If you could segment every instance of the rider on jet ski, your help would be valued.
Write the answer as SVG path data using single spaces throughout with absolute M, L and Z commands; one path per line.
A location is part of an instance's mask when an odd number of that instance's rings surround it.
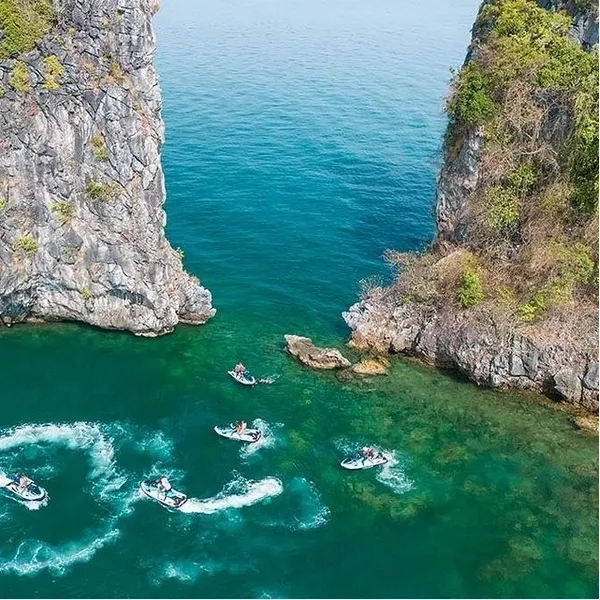
M 31 485 L 32 481 L 27 477 L 16 472 L 13 476 L 13 481 L 17 486 L 20 492 L 23 492 Z
M 159 491 L 163 493 L 163 499 L 167 500 L 166 499 L 169 492 L 171 491 L 172 487 L 166 476 L 162 476 L 156 480 L 155 484 Z
M 243 363 L 240 362 L 235 365 L 234 370 L 235 374 L 238 376 L 249 377 L 250 374 Z
M 366 460 L 375 458 L 375 452 L 373 448 L 369 447 L 363 447 L 361 450 L 362 461 L 364 465 Z

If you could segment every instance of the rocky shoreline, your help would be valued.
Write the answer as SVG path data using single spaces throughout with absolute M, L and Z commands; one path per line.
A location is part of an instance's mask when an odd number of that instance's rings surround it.
M 419 281 L 423 289 L 413 290 L 411 275 L 406 276 L 401 291 L 395 286 L 371 289 L 342 316 L 352 331 L 350 344 L 357 349 L 412 355 L 443 369 L 456 369 L 477 384 L 497 388 L 513 388 L 533 390 L 591 412 L 598 413 L 598 307 L 589 302 L 579 305 L 576 297 L 566 310 L 552 311 L 542 319 L 525 322 L 514 315 L 500 314 L 504 309 L 486 301 L 482 289 L 476 306 L 461 306 L 444 290 L 436 296 L 427 288 L 435 286 L 435 274 L 428 280 L 426 274 Z M 486 176 L 482 159 L 486 131 L 481 125 L 449 130 L 452 148 L 447 148 L 439 177 L 435 212 L 436 222 L 435 240 L 423 272 L 440 273 L 462 253 L 467 257 L 470 250 L 469 227 L 474 211 L 470 203 L 477 194 L 486 199 L 480 187 Z M 598 43 L 598 7 L 562 0 L 538 0 L 538 6 L 551 12 L 566 11 L 571 17 L 570 35 L 586 52 Z M 473 29 L 473 38 L 467 54 L 466 65 L 478 57 L 489 28 L 484 19 L 478 20 Z M 568 138 L 571 116 L 566 114 L 564 119 L 546 124 L 556 138 Z M 507 263 L 517 254 L 519 241 L 498 261 Z M 402 267 L 396 283 L 403 280 Z M 483 2 L 481 12 L 485 10 L 490 2 Z M 594 261 L 597 270 L 597 247 Z
M 541 331 L 531 326 L 518 328 L 511 332 L 504 332 L 496 326 L 484 307 L 467 311 L 441 310 L 433 306 L 398 303 L 391 297 L 373 292 L 371 296 L 352 306 L 343 316 L 352 331 L 351 344 L 356 349 L 405 354 L 418 357 L 428 363 L 444 369 L 454 369 L 464 374 L 476 384 L 498 388 L 516 388 L 537 391 L 591 411 L 598 411 L 598 378 L 597 339 L 595 335 L 595 315 L 588 315 L 588 340 L 573 340 L 564 332 L 570 330 L 567 322 L 550 329 L 547 325 Z

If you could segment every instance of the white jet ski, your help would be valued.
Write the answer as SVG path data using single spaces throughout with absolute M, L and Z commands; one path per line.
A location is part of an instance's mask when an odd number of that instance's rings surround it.
M 247 372 L 242 373 L 238 374 L 233 369 L 227 372 L 231 377 L 243 385 L 252 386 L 258 383 L 257 379 L 251 375 Z
M 188 499 L 186 495 L 174 489 L 169 490 L 166 494 L 157 486 L 156 481 L 148 480 L 140 482 L 140 490 L 148 497 L 156 501 L 167 509 L 178 510 Z
M 354 456 L 345 458 L 340 464 L 343 468 L 350 470 L 360 470 L 374 467 L 382 465 L 388 462 L 388 459 L 379 451 L 374 457 L 370 458 L 365 457 L 359 454 Z
M 227 426 L 215 426 L 214 431 L 219 435 L 226 438 L 251 443 L 257 442 L 262 436 L 262 432 L 257 429 L 251 429 L 247 428 L 241 433 L 236 433 L 235 425 L 232 424 Z
M 47 493 L 45 489 L 39 486 L 32 481 L 25 487 L 22 487 L 13 480 L 8 478 L 3 475 L 0 475 L 0 488 L 3 488 L 21 500 L 28 502 L 40 502 L 47 497 Z

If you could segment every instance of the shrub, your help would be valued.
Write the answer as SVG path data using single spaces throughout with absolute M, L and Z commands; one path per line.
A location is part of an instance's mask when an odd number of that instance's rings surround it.
M 52 90 L 57 90 L 60 86 L 60 82 L 64 75 L 64 70 L 63 66 L 55 55 L 52 55 L 44 58 L 44 76 L 45 80 L 43 86 L 45 89 Z
M 4 33 L 0 43 L 0 58 L 7 58 L 35 48 L 36 44 L 51 28 L 55 19 L 54 5 L 52 0 L 0 0 L 0 30 Z
M 595 266 L 592 258 L 593 254 L 591 249 L 586 245 L 578 242 L 571 245 L 567 245 L 561 241 L 557 240 L 551 240 L 549 244 L 550 253 L 556 261 L 559 281 L 566 285 L 584 285 L 590 283 L 595 273 Z
M 83 300 L 87 302 L 92 296 L 92 295 L 91 291 L 87 288 L 82 288 L 84 289 L 80 290 L 80 294 Z
M 536 319 L 545 311 L 547 303 L 546 294 L 542 291 L 538 289 L 532 296 L 529 302 L 518 307 L 517 313 L 521 320 L 525 322 L 530 322 Z
M 463 308 L 469 308 L 481 302 L 484 298 L 483 290 L 479 275 L 472 266 L 466 266 L 463 271 L 460 281 L 459 286 L 458 296 L 460 304 Z
M 102 134 L 98 133 L 91 136 L 90 142 L 92 146 L 95 159 L 102 162 L 108 160 L 108 151 L 105 144 L 105 140 Z
M 488 205 L 487 216 L 485 222 L 486 226 L 496 230 L 502 230 L 514 227 L 519 223 L 519 209 L 516 199 L 511 191 L 501 186 L 493 186 L 486 190 L 486 198 Z
M 30 78 L 28 69 L 26 64 L 21 61 L 15 61 L 12 69 L 9 75 L 9 84 L 17 91 L 23 93 L 28 93 L 30 90 Z
M 532 193 L 534 189 L 536 181 L 536 174 L 534 165 L 530 162 L 524 162 L 515 170 L 509 173 L 506 177 L 506 181 L 508 186 L 517 196 L 522 197 Z
M 17 238 L 14 245 L 14 250 L 32 256 L 36 254 L 38 250 L 38 246 L 36 241 L 34 237 L 30 234 L 25 234 Z
M 481 70 L 474 64 L 469 64 L 460 71 L 454 80 L 454 91 L 448 102 L 447 109 L 451 116 L 463 123 L 470 125 L 481 125 L 490 119 L 496 113 L 496 106 L 490 94 L 491 90 L 489 84 Z
M 63 224 L 70 222 L 73 216 L 74 212 L 74 208 L 71 202 L 62 200 L 59 200 L 52 203 L 52 211 Z
M 117 194 L 115 187 L 109 184 L 96 179 L 90 179 L 88 182 L 84 191 L 84 195 L 90 199 L 104 202 L 108 202 L 114 200 Z
M 0 211 L 2 211 L 6 208 L 7 202 L 5 198 L 0 196 Z

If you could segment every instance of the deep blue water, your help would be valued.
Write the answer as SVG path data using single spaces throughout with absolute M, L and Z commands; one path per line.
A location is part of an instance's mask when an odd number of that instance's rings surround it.
M 380 258 L 386 248 L 419 249 L 431 240 L 433 229 L 432 209 L 445 118 L 442 110 L 452 67 L 462 64 L 478 0 L 457 1 L 376 0 L 292 1 L 211 1 L 169 0 L 157 16 L 158 49 L 157 62 L 163 91 L 166 140 L 164 159 L 167 189 L 168 233 L 175 246 L 185 247 L 187 265 L 214 293 L 216 308 L 231 315 L 240 311 L 254 319 L 264 318 L 277 327 L 314 325 L 314 333 L 346 333 L 339 314 L 356 299 L 360 279 L 387 272 Z

